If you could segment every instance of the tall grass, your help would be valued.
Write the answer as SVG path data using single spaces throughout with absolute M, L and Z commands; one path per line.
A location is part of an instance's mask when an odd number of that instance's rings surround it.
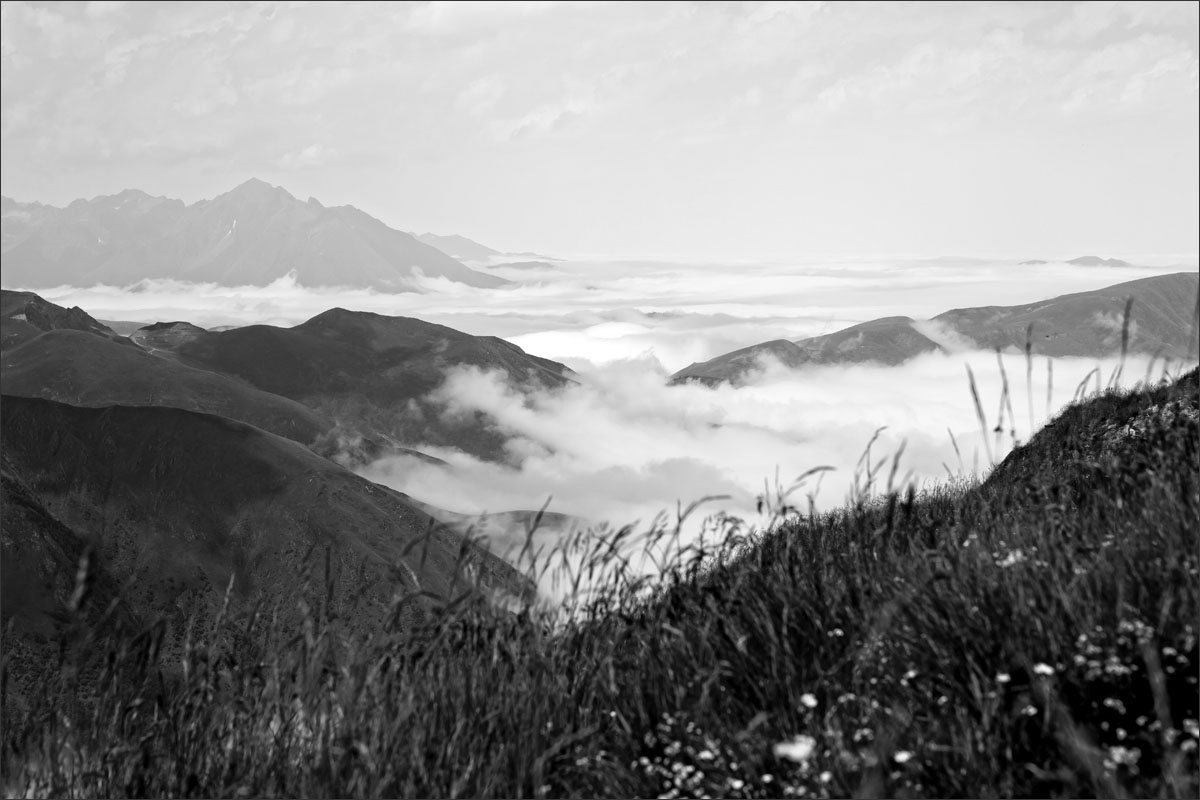
M 393 622 L 365 636 L 340 623 L 355 611 L 334 606 L 317 570 L 285 607 L 228 608 L 189 627 L 176 651 L 162 625 L 133 636 L 75 630 L 87 647 L 64 647 L 61 662 L 19 715 L 5 697 L 4 777 L 7 796 L 419 797 L 1196 796 L 1200 788 L 1197 754 L 1200 475 L 1200 400 L 1195 372 L 1173 384 L 1136 392 L 1111 391 L 1069 408 L 981 482 L 963 479 L 921 491 L 899 486 L 866 456 L 866 478 L 844 507 L 828 513 L 805 512 L 783 488 L 763 500 L 780 515 L 772 529 L 752 532 L 717 517 L 714 538 L 686 545 L 666 519 L 640 537 L 627 529 L 575 540 L 540 563 L 589 593 L 558 608 L 499 609 L 472 593 L 430 604 L 422 617 L 402 613 L 419 598 L 397 598 Z M 651 577 L 635 563 L 647 551 L 660 561 Z

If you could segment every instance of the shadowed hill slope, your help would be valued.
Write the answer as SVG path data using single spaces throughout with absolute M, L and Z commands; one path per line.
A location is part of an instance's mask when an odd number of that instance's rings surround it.
M 263 622 L 252 628 L 239 621 L 209 632 L 200 647 L 239 656 L 187 674 L 173 693 L 137 682 L 158 665 L 138 663 L 119 640 L 107 650 L 136 679 L 114 683 L 95 714 L 69 716 L 79 694 L 68 678 L 45 675 L 47 711 L 26 726 L 4 726 L 7 774 L 21 796 L 223 796 L 233 784 L 251 796 L 712 797 L 1196 797 L 1200 773 L 1199 676 L 1200 560 L 1196 522 L 1200 517 L 1200 403 L 1194 376 L 1176 385 L 1096 397 L 1069 409 L 991 479 L 878 495 L 865 488 L 843 508 L 819 515 L 781 508 L 781 525 L 749 535 L 735 522 L 703 545 L 655 559 L 650 585 L 628 570 L 642 548 L 624 534 L 580 544 L 578 568 L 557 573 L 564 581 L 595 569 L 613 577 L 566 621 L 559 612 L 507 614 L 465 603 L 448 609 L 413 638 L 384 640 L 385 648 L 325 647 L 325 670 L 313 670 L 312 644 L 339 640 L 314 612 L 298 635 Z
M 235 377 L 261 389 L 305 404 L 346 430 L 373 437 L 381 435 L 406 445 L 449 445 L 489 458 L 501 458 L 505 439 L 482 418 L 450 420 L 426 396 L 442 384 L 448 369 L 462 366 L 505 371 L 514 386 L 527 390 L 559 387 L 571 381 L 569 369 L 559 363 L 529 355 L 516 346 L 495 337 L 478 337 L 415 319 L 333 309 L 290 329 L 259 325 L 220 332 L 207 332 L 188 337 L 170 350 L 185 364 Z
M 123 588 L 124 597 L 139 616 L 174 615 L 216 604 L 232 576 L 234 594 L 240 601 L 283 599 L 295 591 L 308 552 L 328 550 L 337 591 L 332 599 L 344 607 L 355 605 L 354 625 L 367 627 L 378 622 L 396 596 L 423 590 L 442 597 L 450 591 L 464 544 L 462 538 L 438 527 L 401 494 L 372 483 L 290 441 L 222 417 L 170 408 L 84 408 L 43 400 L 5 396 L 0 410 L 6 465 L 50 514 L 96 548 L 99 562 Z M 490 577 L 492 591 L 516 596 L 527 590 L 524 578 L 498 559 L 470 544 L 463 557 Z
M 156 356 L 139 348 L 119 345 L 113 341 L 77 330 L 58 330 L 45 333 L 3 354 L 0 387 L 5 395 L 42 398 L 82 406 L 165 406 L 221 415 L 307 445 L 332 429 L 332 424 L 298 402 L 254 388 L 248 384 L 214 372 L 195 368 Z

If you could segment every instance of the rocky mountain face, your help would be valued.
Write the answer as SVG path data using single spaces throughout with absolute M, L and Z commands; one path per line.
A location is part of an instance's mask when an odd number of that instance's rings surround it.
M 104 337 L 115 337 L 116 333 L 77 307 L 65 308 L 49 302 L 34 293 L 0 290 L 0 351 L 12 348 L 51 330 L 72 330 L 88 332 Z
M 3 259 L 6 285 L 32 287 L 102 283 L 121 286 L 154 277 L 226 285 L 265 285 L 290 274 L 302 285 L 367 287 L 388 291 L 420 290 L 422 277 L 441 278 L 478 287 L 498 287 L 507 281 L 472 270 L 449 255 L 350 206 L 327 208 L 314 198 L 302 202 L 283 189 L 252 179 L 224 194 L 191 205 L 135 190 L 89 200 L 77 200 L 62 209 L 19 203 L 5 197 Z
M 690 365 L 672 376 L 673 382 L 698 381 L 709 384 L 741 381 L 769 357 L 791 368 L 807 365 L 869 363 L 897 365 L 924 353 L 947 350 L 947 342 L 984 349 L 1024 349 L 1028 340 L 1035 354 L 1057 357 L 1101 357 L 1120 352 L 1123 336 L 1127 351 L 1177 359 L 1196 354 L 1196 321 L 1200 277 L 1195 273 L 1178 273 L 1130 281 L 1094 291 L 1064 295 L 1036 303 L 1007 307 L 989 306 L 950 310 L 922 323 L 907 317 L 889 317 L 862 323 L 831 334 L 792 342 L 775 340 L 724 354 L 708 361 Z M 1131 300 L 1129 323 L 1125 326 L 1125 307 Z

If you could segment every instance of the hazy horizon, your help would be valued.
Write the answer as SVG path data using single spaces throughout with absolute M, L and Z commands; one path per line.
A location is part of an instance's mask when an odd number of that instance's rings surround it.
M 856 4 L 798 3 L 703 4 L 439 3 L 415 4 L 41 4 L 3 4 L 1 192 L 18 200 L 56 205 L 133 188 L 194 203 L 255 177 L 330 205 L 352 205 L 401 230 L 460 234 L 502 250 L 572 254 L 703 255 L 726 258 L 824 254 L 1021 255 L 1031 258 L 1200 252 L 1200 144 L 1197 4 L 1189 3 Z

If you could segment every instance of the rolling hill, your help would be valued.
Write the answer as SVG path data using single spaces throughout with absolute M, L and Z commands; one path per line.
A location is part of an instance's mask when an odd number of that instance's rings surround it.
M 1028 337 L 1035 353 L 1055 357 L 1099 357 L 1120 352 L 1126 303 L 1132 298 L 1127 351 L 1177 359 L 1194 356 L 1200 277 L 1195 273 L 1177 273 L 1130 281 L 1093 291 L 1069 294 L 1034 303 L 1009 307 L 991 306 L 950 310 L 922 323 L 907 317 L 889 317 L 862 323 L 831 334 L 792 342 L 777 340 L 747 347 L 687 367 L 672 376 L 672 382 L 698 381 L 709 385 L 740 381 L 761 365 L 763 358 L 772 358 L 791 368 L 807 365 L 870 363 L 896 365 L 922 354 L 971 345 L 984 349 L 1024 349 Z
M 300 201 L 281 188 L 252 179 L 217 197 L 190 205 L 134 190 L 88 200 L 76 200 L 63 209 L 31 208 L 7 199 L 4 223 L 4 284 L 25 287 L 95 284 L 126 285 L 145 279 L 162 278 L 227 285 L 265 285 L 291 274 L 301 285 L 369 287 L 387 291 L 420 290 L 422 275 L 490 289 L 507 283 L 502 278 L 473 271 L 443 252 L 350 206 L 327 208 L 315 199 Z
M 389 453 L 431 458 L 418 450 L 421 444 L 452 446 L 495 461 L 503 458 L 505 438 L 483 417 L 449 418 L 426 395 L 441 385 L 449 368 L 466 366 L 506 372 L 514 387 L 524 390 L 561 386 L 572 380 L 570 370 L 558 363 L 533 356 L 497 337 L 478 337 L 415 319 L 333 309 L 291 329 L 260 325 L 213 332 L 182 321 L 154 323 L 121 338 L 78 309 L 63 309 L 31 293 L 5 292 L 4 337 L 12 342 L 0 360 L 0 385 L 5 393 L 88 406 L 123 405 L 158 405 L 217 414 L 290 438 L 346 465 L 359 465 Z
M 449 418 L 425 396 L 443 383 L 447 369 L 464 366 L 506 372 L 515 387 L 530 389 L 562 386 L 571 380 L 570 371 L 562 364 L 526 354 L 518 347 L 496 337 L 478 337 L 416 319 L 350 311 L 334 308 L 292 328 L 255 325 L 222 332 L 203 332 L 183 338 L 176 346 L 163 348 L 177 357 L 183 364 L 233 377 L 257 388 L 302 403 L 345 430 L 375 438 L 390 439 L 401 446 L 448 445 L 491 459 L 502 459 L 505 437 L 491 428 L 487 420 L 477 417 L 462 419 Z
M 309 446 L 333 428 L 333 424 L 298 402 L 254 388 L 242 381 L 160 357 L 138 347 L 127 346 L 80 330 L 53 330 L 40 335 L 21 346 L 5 351 L 0 362 L 0 389 L 5 395 L 40 398 L 74 405 L 91 407 L 115 405 L 163 406 L 215 414 L 246 423 Z

